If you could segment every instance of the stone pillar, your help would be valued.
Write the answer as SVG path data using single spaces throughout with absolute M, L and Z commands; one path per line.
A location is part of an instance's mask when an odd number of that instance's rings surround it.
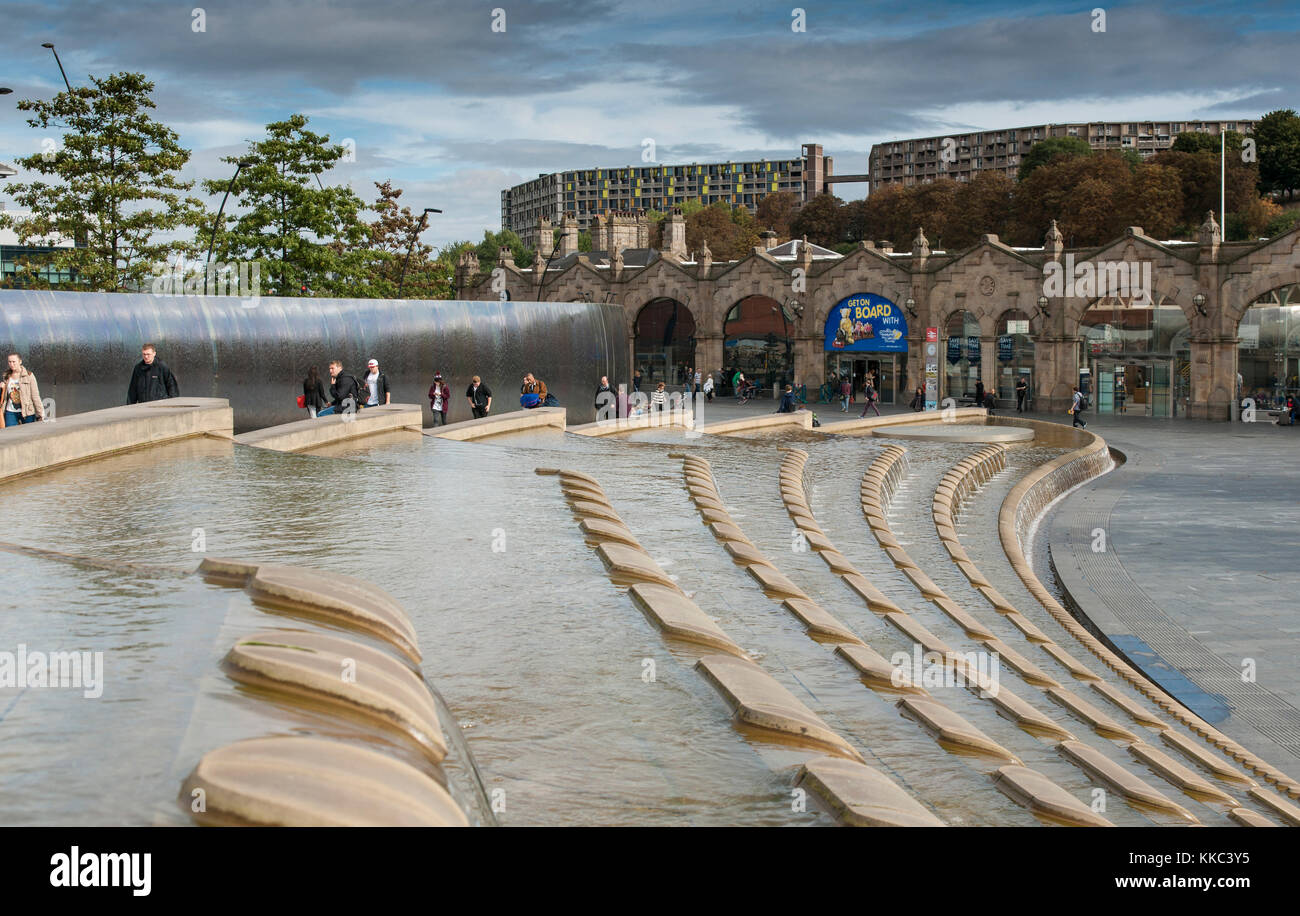
M 1235 379 L 1237 368 L 1237 342 L 1235 337 L 1206 337 L 1199 339 L 1195 338 L 1190 342 L 1191 356 L 1191 386 L 1188 416 L 1193 419 L 1225 421 L 1231 419 L 1231 404 L 1235 395 Z M 1171 391 L 1175 382 L 1171 377 Z
M 1034 382 L 1033 401 L 1035 410 L 1045 412 L 1063 412 L 1069 407 L 1072 397 L 1072 386 L 1077 383 L 1077 358 L 1079 342 L 1076 338 L 1040 335 L 1035 342 Z
M 695 361 L 702 371 L 710 371 L 715 373 L 715 390 L 723 381 L 718 374 L 724 367 L 723 362 L 723 338 L 719 336 L 702 335 L 697 330 L 695 352 Z
M 992 392 L 997 398 L 997 348 L 996 337 L 990 336 L 981 336 L 981 355 L 980 378 L 984 385 L 986 392 Z
M 578 224 L 576 218 L 570 213 L 566 213 L 561 220 L 560 258 L 578 253 Z
M 795 385 L 807 385 L 809 401 L 815 401 L 817 392 L 824 379 L 824 340 L 819 337 L 795 337 L 792 342 L 793 368 L 793 381 Z

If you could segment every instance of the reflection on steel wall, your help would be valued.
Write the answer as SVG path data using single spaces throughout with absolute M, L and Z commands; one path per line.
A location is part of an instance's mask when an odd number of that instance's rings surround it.
M 627 378 L 627 335 L 622 305 L 553 302 L 318 299 L 262 297 L 254 307 L 243 307 L 240 298 L 0 290 L 0 346 L 20 353 L 26 366 L 36 373 L 42 396 L 55 399 L 56 414 L 76 413 L 126 404 L 128 382 L 144 341 L 156 343 L 159 359 L 176 374 L 182 395 L 228 398 L 234 410 L 236 432 L 307 418 L 295 404 L 309 366 L 317 365 L 328 389 L 328 362 L 340 358 L 346 370 L 360 376 L 368 359 L 377 358 L 393 390 L 393 401 L 424 404 L 426 426 L 432 422 L 426 396 L 435 370 L 442 372 L 453 393 L 449 422 L 471 418 L 463 394 L 475 373 L 494 391 L 493 412 L 518 409 L 521 378 L 529 370 L 546 383 L 567 410 L 570 424 L 594 420 L 593 393 L 602 374 L 615 384 Z

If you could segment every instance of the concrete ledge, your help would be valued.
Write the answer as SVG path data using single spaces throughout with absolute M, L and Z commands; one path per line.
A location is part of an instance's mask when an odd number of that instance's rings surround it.
M 391 656 L 363 644 L 333 635 L 290 630 L 274 629 L 254 632 L 236 642 L 223 661 L 227 673 L 233 680 L 315 704 L 323 704 L 369 721 L 374 721 L 411 739 L 417 748 L 434 764 L 440 763 L 448 753 L 435 705 L 427 687 L 409 667 Z M 350 663 L 355 677 L 345 678 Z
M 1092 689 L 1123 710 L 1135 721 L 1142 725 L 1162 730 L 1167 727 L 1164 722 L 1105 681 L 1098 680 L 1091 684 Z
M 1141 742 L 1136 742 L 1129 746 L 1130 753 L 1157 773 L 1163 778 L 1186 793 L 1200 800 L 1216 802 L 1236 806 L 1236 800 L 1190 769 L 1155 747 Z
M 834 757 L 823 757 L 807 762 L 796 779 L 796 785 L 805 786 L 817 796 L 840 823 L 850 826 L 871 827 L 942 827 L 947 825 L 881 772 L 865 765 Z
M 1072 740 L 1075 736 L 1047 716 L 1000 684 L 995 692 L 989 691 L 980 692 L 981 688 L 975 683 L 975 679 L 967 679 L 968 686 L 979 695 L 986 695 L 1005 717 L 1016 723 L 1020 728 L 1033 735 L 1047 737 L 1057 740 Z
M 759 415 L 701 425 L 698 429 L 701 434 L 721 435 L 750 430 L 787 426 L 792 426 L 812 430 L 812 410 L 798 410 L 792 413 Z
M 1293 826 L 1300 826 L 1300 809 L 1279 797 L 1274 793 L 1258 787 L 1248 789 L 1248 794 L 1255 800 L 1273 811 Z
M 1199 823 L 1189 811 L 1107 757 L 1098 749 L 1077 741 L 1064 741 L 1057 745 L 1062 754 L 1086 772 L 1109 785 L 1129 801 L 1139 806 L 1162 811 L 1181 817 L 1192 823 Z
M 200 760 L 183 785 L 179 800 L 189 812 L 194 789 L 203 789 L 206 811 L 193 815 L 200 823 L 220 825 L 308 826 L 468 826 L 468 820 L 445 789 L 432 778 L 409 764 L 375 751 L 336 741 L 294 736 L 251 739 L 211 751 Z
M 934 424 L 937 420 L 943 422 L 939 411 L 925 411 L 908 415 L 889 414 L 876 417 L 861 418 L 825 424 L 817 428 L 818 432 L 825 434 L 853 434 L 860 433 L 869 434 L 877 427 L 901 426 L 916 424 Z M 956 408 L 950 415 L 953 421 L 983 419 L 987 417 L 987 411 L 983 408 Z
M 1281 826 L 1254 811 L 1243 807 L 1233 808 L 1229 813 L 1229 817 L 1242 826 L 1253 827 L 1277 827 Z
M 364 408 L 355 414 L 330 415 L 316 419 L 307 419 L 248 432 L 235 437 L 236 443 L 282 452 L 301 452 L 343 441 L 404 429 L 420 432 L 422 420 L 420 405 L 390 404 L 378 407 Z
M 597 545 L 596 552 L 608 569 L 610 577 L 616 582 L 627 584 L 638 582 L 648 582 L 661 585 L 669 589 L 680 593 L 680 589 L 668 576 L 657 563 L 642 551 L 615 542 L 604 542 Z
M 910 674 L 905 667 L 899 668 L 893 665 L 877 652 L 864 644 L 850 644 L 836 646 L 836 653 L 846 660 L 857 672 L 862 680 L 871 688 L 899 693 L 913 693 L 921 695 L 929 695 L 925 689 L 910 682 Z
M 202 435 L 212 435 L 229 438 L 233 431 L 233 414 L 225 399 L 205 398 L 176 398 L 94 411 L 6 428 L 0 439 L 0 479 L 5 479 L 173 440 Z
M 1099 815 L 1042 774 L 1025 766 L 1008 766 L 1000 767 L 994 776 L 994 782 L 998 789 L 1018 803 L 1051 822 L 1071 826 L 1114 827 L 1113 823 Z
M 1167 728 L 1160 736 L 1163 741 L 1208 771 L 1217 778 L 1233 783 L 1254 787 L 1257 783 L 1237 770 L 1220 757 L 1180 732 Z
M 464 441 L 470 441 L 510 432 L 550 427 L 555 427 L 563 431 L 566 425 L 566 410 L 562 407 L 541 407 L 530 409 L 521 409 L 432 428 L 423 431 L 426 436 Z
M 1101 736 L 1127 742 L 1139 742 L 1139 737 L 1094 706 L 1076 695 L 1060 687 L 1050 687 L 1045 690 L 1052 699 L 1090 726 Z
M 997 428 L 964 424 L 939 422 L 930 424 L 911 424 L 871 428 L 871 435 L 878 437 L 888 437 L 906 440 L 923 440 L 962 443 L 1009 443 L 1033 441 L 1034 435 L 1032 430 L 1007 427 Z
M 1020 764 L 1020 760 L 961 716 L 933 699 L 918 697 L 906 697 L 898 702 L 897 707 L 905 716 L 916 721 L 944 747 L 958 753 L 970 754 Z
M 808 635 L 816 639 L 832 642 L 854 644 L 861 644 L 862 640 L 845 625 L 810 599 L 786 598 L 781 604 L 805 625 Z
M 636 583 L 629 590 L 635 602 L 650 620 L 666 634 L 678 639 L 743 658 L 745 654 L 699 606 L 676 589 L 649 583 Z
M 797 743 L 820 748 L 834 755 L 862 762 L 861 755 L 782 685 L 752 662 L 729 656 L 711 655 L 700 659 L 696 667 L 719 691 L 732 709 L 737 722 L 764 734 Z
M 672 428 L 685 430 L 694 428 L 693 415 L 688 412 L 664 410 L 660 412 L 649 412 L 633 417 L 612 418 L 569 427 L 567 432 L 590 437 L 602 437 L 649 429 Z

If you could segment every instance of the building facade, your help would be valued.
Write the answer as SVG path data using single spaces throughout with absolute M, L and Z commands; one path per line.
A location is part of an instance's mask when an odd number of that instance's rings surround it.
M 1094 150 L 1135 151 L 1145 157 L 1170 148 L 1180 132 L 1201 132 L 1216 136 L 1225 131 L 1249 132 L 1257 122 L 1251 120 L 1225 121 L 1103 122 L 1042 125 L 986 131 L 954 133 L 874 144 L 869 155 L 869 181 L 872 189 L 891 184 L 911 185 L 931 182 L 941 178 L 968 181 L 981 172 L 1000 172 L 1015 180 L 1018 174 L 1021 158 L 1035 143 L 1051 138 L 1076 137 L 1086 140 Z
M 963 400 L 981 383 L 1006 405 L 1013 403 L 1016 379 L 1026 377 L 1034 410 L 1065 411 L 1076 383 L 1091 390 L 1097 410 L 1132 415 L 1229 419 L 1242 396 L 1265 408 L 1300 388 L 1300 227 L 1263 242 L 1224 243 L 1212 213 L 1207 215 L 1196 241 L 1169 243 L 1149 238 L 1139 226 L 1098 248 L 1067 250 L 1054 222 L 1040 249 L 1011 248 L 991 234 L 962 252 L 933 251 L 920 230 L 908 252 L 866 242 L 845 257 L 801 242 L 755 250 L 739 262 L 714 262 L 708 251 L 687 253 L 673 213 L 660 250 L 632 264 L 618 249 L 593 259 L 570 246 L 549 268 L 539 254 L 532 266 L 516 266 L 505 248 L 496 265 L 481 265 L 469 252 L 455 272 L 459 298 L 620 302 L 627 316 L 629 364 L 671 384 L 686 365 L 729 377 L 738 366 L 767 386 L 787 379 L 806 387 L 812 404 L 825 381 L 849 377 L 857 390 L 870 376 L 886 402 L 906 403 L 930 375 L 940 397 Z
M 589 230 L 597 216 L 615 211 L 655 210 L 666 211 L 689 200 L 699 199 L 707 205 L 721 200 L 755 210 L 759 201 L 769 194 L 785 191 L 793 193 L 801 204 L 827 190 L 827 179 L 833 177 L 833 159 L 824 155 L 820 144 L 803 144 L 800 157 L 794 159 L 672 165 L 655 164 L 567 171 L 547 174 L 501 192 L 502 228 L 514 231 L 531 248 L 537 249 L 539 218 L 558 226 L 563 213 L 574 213 L 580 231 Z

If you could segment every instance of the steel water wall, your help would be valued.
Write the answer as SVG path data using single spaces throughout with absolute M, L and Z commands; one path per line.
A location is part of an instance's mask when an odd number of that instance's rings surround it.
M 370 357 L 378 360 L 392 387 L 392 401 L 423 404 L 425 426 L 432 423 L 426 396 L 435 371 L 441 371 L 452 392 L 449 422 L 471 418 L 464 394 L 472 376 L 478 374 L 494 393 L 493 413 L 518 409 L 522 376 L 530 371 L 543 380 L 567 410 L 570 424 L 594 420 L 594 392 L 603 374 L 615 385 L 629 381 L 627 333 L 622 305 L 598 303 L 277 298 L 242 300 L 236 297 L 0 290 L 0 346 L 19 353 L 37 377 L 43 398 L 54 398 L 56 416 L 127 404 L 128 383 L 144 342 L 156 344 L 159 359 L 175 373 L 182 395 L 227 398 L 233 409 L 237 433 L 307 417 L 295 404 L 309 367 L 317 365 L 328 389 L 328 363 L 334 358 L 359 377 Z

